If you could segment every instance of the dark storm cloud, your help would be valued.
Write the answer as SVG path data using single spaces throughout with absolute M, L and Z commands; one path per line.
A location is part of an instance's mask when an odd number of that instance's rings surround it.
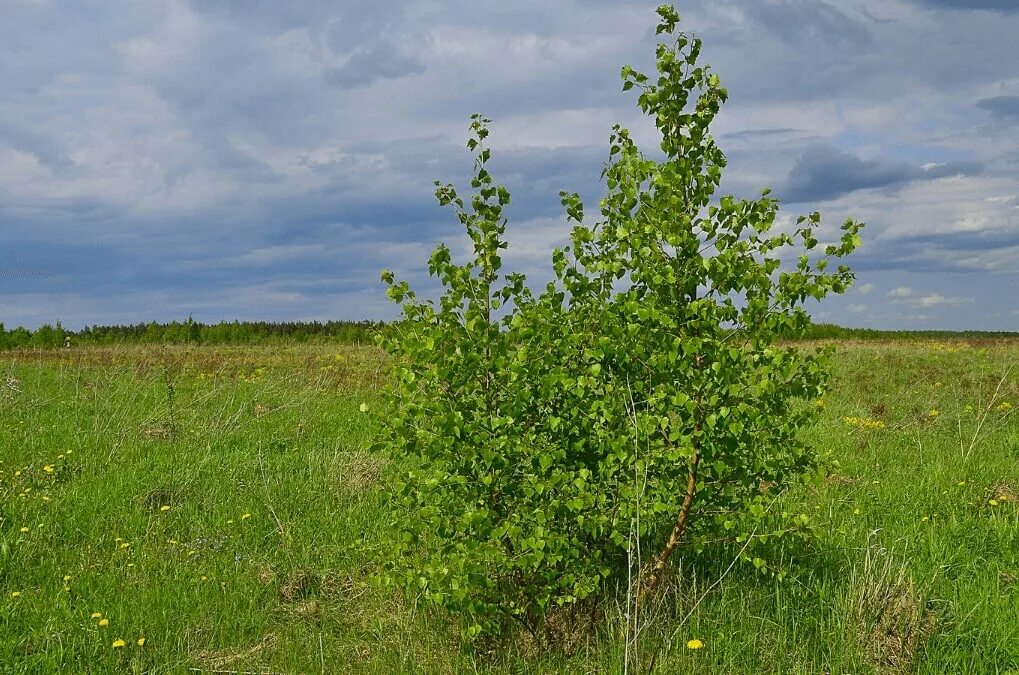
M 802 154 L 790 172 L 780 196 L 789 203 L 827 201 L 858 190 L 893 187 L 914 181 L 929 180 L 959 175 L 973 175 L 981 170 L 979 163 L 958 161 L 945 163 L 923 168 L 904 161 L 884 160 L 865 160 L 830 146 L 814 146 Z
M 981 100 L 976 103 L 977 107 L 981 109 L 989 112 L 997 118 L 1008 121 L 1019 120 L 1019 96 L 998 96 Z
M 325 75 L 326 81 L 342 88 L 352 88 L 366 86 L 380 79 L 392 79 L 424 72 L 424 66 L 414 58 L 394 53 L 390 47 L 374 47 L 369 49 L 356 51 L 342 67 L 329 69 Z
M 1019 5 L 1013 0 L 911 0 L 918 5 L 942 9 L 948 9 L 969 11 L 976 10 L 986 10 L 1006 12 L 1014 12 L 1019 11 Z

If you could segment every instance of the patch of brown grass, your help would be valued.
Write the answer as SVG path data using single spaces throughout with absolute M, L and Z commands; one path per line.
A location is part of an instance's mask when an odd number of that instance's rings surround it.
M 861 570 L 854 577 L 855 594 L 853 609 L 868 659 L 883 673 L 905 673 L 912 672 L 927 640 L 935 630 L 937 618 L 908 574 L 906 566 L 895 564 L 890 554 L 883 548 L 869 547 Z
M 256 657 L 264 651 L 271 650 L 277 646 L 278 638 L 273 634 L 268 634 L 256 645 L 245 648 L 214 650 L 204 650 L 195 654 L 195 658 L 206 668 L 216 671 L 247 662 Z

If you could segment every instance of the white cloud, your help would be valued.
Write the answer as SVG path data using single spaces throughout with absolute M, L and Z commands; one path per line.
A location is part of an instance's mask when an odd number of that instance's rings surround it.
M 973 298 L 957 297 L 946 297 L 937 293 L 925 296 L 918 299 L 915 304 L 920 307 L 932 307 L 940 305 L 946 305 L 953 306 L 973 302 Z

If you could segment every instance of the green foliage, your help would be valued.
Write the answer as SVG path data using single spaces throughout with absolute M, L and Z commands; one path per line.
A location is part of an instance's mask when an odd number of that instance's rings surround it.
M 701 41 L 676 30 L 679 18 L 671 7 L 661 7 L 659 31 L 672 39 L 657 46 L 657 78 L 623 67 L 623 88 L 638 90 L 638 106 L 656 122 L 665 159 L 657 162 L 638 150 L 626 129 L 614 127 L 604 177 L 607 187 L 597 223 L 588 224 L 579 195 L 560 193 L 573 229 L 570 243 L 552 255 L 555 280 L 533 297 L 522 275 L 500 273 L 508 194 L 489 174 L 488 120 L 474 115 L 468 147 L 477 158 L 472 197 L 465 201 L 451 185 L 437 184 L 437 199 L 452 208 L 473 242 L 473 258 L 457 265 L 444 244 L 433 251 L 428 268 L 445 289 L 439 301 L 419 300 L 407 283 L 383 273 L 390 297 L 403 306 L 403 320 L 383 342 L 396 358 L 383 446 L 413 467 L 395 487 L 396 554 L 388 578 L 465 617 L 467 636 L 497 631 L 513 618 L 535 632 L 550 610 L 595 597 L 607 583 L 624 581 L 636 542 L 659 553 L 662 566 L 680 537 L 691 552 L 718 540 L 745 542 L 744 556 L 762 570 L 775 569 L 757 542 L 806 530 L 808 519 L 798 514 L 777 525 L 768 510 L 777 493 L 815 467 L 815 454 L 800 440 L 800 431 L 814 420 L 827 377 L 825 356 L 775 344 L 800 335 L 810 323 L 802 303 L 847 290 L 854 277 L 845 265 L 829 271 L 828 264 L 858 247 L 860 224 L 847 220 L 836 242 L 821 246 L 819 213 L 798 219 L 792 233 L 776 229 L 777 201 L 765 190 L 758 200 L 713 199 L 726 160 L 708 130 L 727 94 L 713 73 L 697 64 Z

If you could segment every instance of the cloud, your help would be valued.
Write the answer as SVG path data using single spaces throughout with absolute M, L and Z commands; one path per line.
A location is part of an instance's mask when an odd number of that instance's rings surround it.
M 964 10 L 987 10 L 1005 12 L 1012 12 L 1019 11 L 1019 8 L 1013 0 L 912 0 L 918 5 L 941 9 Z
M 389 46 L 377 46 L 356 52 L 341 67 L 329 69 L 325 75 L 326 81 L 342 88 L 364 87 L 380 79 L 394 79 L 424 72 L 424 66 L 413 57 L 394 52 Z
M 97 4 L 72 1 L 5 4 L 0 29 L 0 223 L 0 267 L 47 270 L 46 277 L 0 280 L 0 318 L 9 325 L 63 319 L 66 324 L 180 318 L 392 317 L 376 272 L 391 266 L 429 292 L 423 261 L 437 240 L 463 245 L 457 221 L 432 198 L 433 179 L 467 184 L 472 160 L 463 147 L 468 115 L 477 110 L 494 119 L 492 173 L 511 188 L 508 260 L 539 278 L 547 273 L 549 249 L 565 235 L 557 191 L 578 190 L 596 216 L 610 127 L 620 121 L 652 155 L 657 147 L 653 126 L 635 110 L 633 92 L 620 93 L 619 68 L 624 62 L 650 73 L 654 66 L 653 10 L 660 0 L 472 3 L 465 0 L 294 0 L 164 0 Z M 781 222 L 791 222 L 808 203 L 823 202 L 826 238 L 845 216 L 867 221 L 863 247 L 851 262 L 862 283 L 856 292 L 822 306 L 834 319 L 892 327 L 912 309 L 875 290 L 910 287 L 913 303 L 927 297 L 931 325 L 1015 328 L 1007 312 L 994 310 L 1006 288 L 1019 287 L 1019 159 L 1015 104 L 1019 12 L 937 11 L 963 2 L 859 2 L 855 0 L 691 0 L 683 5 L 683 27 L 704 38 L 704 57 L 731 93 L 713 131 L 729 159 L 721 189 L 749 197 L 769 185 L 785 200 Z M 867 292 L 867 311 L 850 310 Z
M 887 294 L 889 298 L 898 299 L 908 298 L 914 295 L 913 289 L 906 287 L 898 287 L 893 289 Z
M 999 119 L 1008 121 L 1013 120 L 1019 120 L 1019 96 L 1011 95 L 1013 96 L 1000 96 L 983 99 L 977 102 L 977 107 L 992 113 L 993 116 Z
M 865 160 L 827 145 L 817 145 L 806 150 L 799 158 L 789 173 L 784 187 L 779 194 L 787 201 L 793 203 L 827 201 L 858 190 L 895 187 L 909 182 L 980 173 L 981 167 L 978 162 L 960 161 L 933 163 L 917 166 L 905 161 L 877 159 Z
M 891 290 L 887 295 L 891 302 L 908 305 L 913 307 L 926 308 L 941 306 L 955 306 L 972 302 L 975 300 L 971 297 L 947 297 L 938 293 L 934 293 L 918 296 L 911 287 L 898 287 Z
M 974 298 L 954 297 L 948 297 L 938 294 L 931 294 L 919 298 L 915 303 L 920 307 L 932 307 L 940 305 L 946 305 L 953 306 L 973 302 Z

